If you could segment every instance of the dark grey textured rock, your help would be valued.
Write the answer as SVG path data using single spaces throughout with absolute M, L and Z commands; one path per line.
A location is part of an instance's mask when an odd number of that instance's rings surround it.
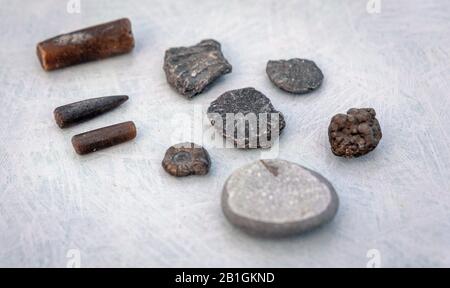
M 241 148 L 267 148 L 272 146 L 273 142 L 279 135 L 286 125 L 282 113 L 276 110 L 269 99 L 265 95 L 253 88 L 249 87 L 248 88 L 238 89 L 226 92 L 211 103 L 208 109 L 208 116 L 214 126 L 225 138 L 232 139 L 236 147 Z
M 191 98 L 200 93 L 210 84 L 219 77 L 232 71 L 232 67 L 224 57 L 221 51 L 221 47 L 220 43 L 211 39 L 201 41 L 196 45 L 189 47 L 184 47 L 170 48 L 165 52 L 164 65 L 164 69 L 168 83 L 180 93 L 188 98 Z
M 204 175 L 208 173 L 210 168 L 211 163 L 209 155 L 207 151 L 202 147 L 196 144 L 188 142 L 172 145 L 166 152 L 165 156 L 162 162 L 162 165 L 166 172 L 174 176 L 180 177 L 192 175 Z
M 125 95 L 119 95 L 117 96 L 109 96 L 89 99 L 73 103 L 58 107 L 54 110 L 54 114 L 55 120 L 59 127 L 62 128 L 90 119 L 113 109 L 117 107 L 123 103 L 128 100 L 129 97 Z
M 276 86 L 285 91 L 296 94 L 302 94 L 307 93 L 316 89 L 320 86 L 323 80 L 323 75 L 321 71 L 313 61 L 295 58 L 288 60 L 268 61 L 266 71 L 270 79 Z
M 317 173 L 299 165 L 285 160 L 259 160 L 237 170 L 229 177 L 224 186 L 222 194 L 222 209 L 227 219 L 234 225 L 251 234 L 274 237 L 294 235 L 307 231 L 330 221 L 336 214 L 339 204 L 338 196 L 329 181 Z
M 349 158 L 362 156 L 375 149 L 382 137 L 381 128 L 378 121 L 375 117 L 377 112 L 372 108 L 352 108 L 347 111 L 347 114 L 336 114 L 331 120 L 328 131 L 332 151 L 335 155 Z

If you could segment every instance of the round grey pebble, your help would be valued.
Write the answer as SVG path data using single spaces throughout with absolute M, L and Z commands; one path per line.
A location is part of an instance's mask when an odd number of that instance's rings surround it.
M 305 59 L 294 58 L 289 60 L 276 60 L 278 61 L 270 60 L 267 64 L 266 71 L 270 79 L 276 86 L 285 91 L 296 94 L 305 94 L 318 88 L 322 83 L 324 77 L 322 72 L 319 68 L 313 61 Z
M 251 234 L 270 237 L 276 237 L 296 235 L 314 228 L 330 221 L 335 215 L 338 209 L 339 203 L 338 197 L 333 187 L 329 181 L 318 173 L 292 162 L 278 159 L 274 160 L 260 160 L 245 166 L 237 170 L 229 177 L 224 186 L 222 194 L 222 209 L 227 219 L 234 225 Z

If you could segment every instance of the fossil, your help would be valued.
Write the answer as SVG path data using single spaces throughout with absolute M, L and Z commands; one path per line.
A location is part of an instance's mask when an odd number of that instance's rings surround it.
M 232 139 L 236 147 L 241 148 L 268 148 L 272 146 L 274 141 L 279 135 L 286 125 L 282 113 L 276 110 L 269 99 L 265 95 L 253 88 L 249 87 L 247 88 L 233 90 L 226 92 L 211 103 L 208 109 L 208 116 L 212 124 L 225 138 Z
M 312 229 L 332 220 L 338 210 L 339 202 L 337 194 L 329 181 L 319 174 L 295 163 L 283 160 L 274 159 L 272 160 L 260 160 L 247 165 L 234 171 L 224 185 L 222 195 L 222 209 L 229 222 L 248 233 L 263 236 L 275 237 L 295 235 Z
M 86 154 L 93 152 L 125 142 L 134 139 L 136 136 L 136 126 L 132 121 L 128 121 L 94 130 L 79 134 L 72 137 L 72 143 L 74 148 L 77 153 L 81 155 Z
M 164 63 L 164 69 L 168 83 L 180 93 L 188 98 L 191 98 L 200 93 L 209 85 L 221 76 L 232 71 L 232 67 L 224 57 L 221 51 L 221 46 L 219 42 L 210 39 L 202 41 L 196 45 L 189 47 L 184 47 L 170 48 L 165 52 Z
M 313 61 L 295 58 L 288 60 L 280 60 L 276 61 L 272 60 L 268 61 L 266 71 L 270 79 L 276 86 L 285 91 L 296 94 L 304 94 L 316 89 L 320 86 L 323 80 L 323 75 L 321 71 Z
M 210 168 L 211 163 L 209 155 L 207 151 L 202 147 L 196 144 L 188 142 L 172 145 L 167 151 L 162 162 L 162 165 L 166 172 L 174 176 L 180 177 L 192 175 L 204 175 L 208 173 Z
M 375 149 L 382 137 L 381 128 L 378 121 L 375 117 L 377 112 L 372 108 L 352 108 L 347 111 L 347 114 L 338 114 L 332 117 L 331 122 L 329 126 L 328 133 L 332 151 L 337 156 L 341 156 L 349 158 L 362 156 Z
M 56 122 L 60 128 L 64 128 L 68 126 L 72 125 L 97 116 L 113 109 L 125 102 L 129 97 L 125 95 L 120 95 L 116 96 L 109 96 L 89 99 L 80 101 L 62 106 L 58 107 L 54 110 L 54 117 Z
M 102 59 L 113 56 L 130 52 L 134 47 L 134 39 L 132 31 L 130 19 L 124 18 L 118 20 L 90 27 L 80 30 L 54 37 L 37 44 L 37 54 L 43 69 L 48 71 L 86 62 Z

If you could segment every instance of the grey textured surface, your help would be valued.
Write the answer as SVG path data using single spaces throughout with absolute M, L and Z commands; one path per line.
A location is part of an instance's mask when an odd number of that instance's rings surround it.
M 164 69 L 168 83 L 174 87 L 179 93 L 189 98 L 199 94 L 221 76 L 232 71 L 232 67 L 225 58 L 221 50 L 221 44 L 215 40 L 211 39 L 206 39 L 192 46 L 171 48 L 165 52 L 164 61 Z
M 324 77 L 319 67 L 312 60 L 304 59 L 295 58 L 287 60 L 269 60 L 267 64 L 266 71 L 269 78 L 274 84 L 274 85 L 287 92 L 298 94 L 305 94 L 315 90 L 320 87 Z
M 269 98 L 259 91 L 252 87 L 231 90 L 224 93 L 211 103 L 207 110 L 208 116 L 214 128 L 224 137 L 232 141 L 237 148 L 268 148 L 272 147 L 286 125 L 283 114 L 275 109 Z
M 225 215 L 231 223 L 251 234 L 274 237 L 297 235 L 317 227 L 331 220 L 336 214 L 339 204 L 338 197 L 331 183 L 319 174 L 295 163 L 278 159 L 261 159 L 240 168 L 233 172 L 224 185 L 222 197 L 222 207 Z
M 380 14 L 368 14 L 365 1 L 255 1 L 111 1 L 82 1 L 81 14 L 67 14 L 65 1 L 0 1 L 0 41 L 5 44 L 0 55 L 0 266 L 66 266 L 68 249 L 80 249 L 81 266 L 277 266 L 345 266 L 366 267 L 368 250 L 378 249 L 382 266 L 450 266 L 450 172 L 449 168 L 450 84 L 450 1 L 383 0 Z M 203 177 L 174 178 L 161 169 L 161 161 L 167 146 L 189 140 L 181 134 L 191 127 L 184 119 L 193 115 L 198 104 L 203 108 L 225 91 L 251 85 L 270 97 L 274 106 L 285 114 L 287 125 L 280 140 L 280 158 L 295 162 L 319 172 L 332 182 L 340 197 L 339 212 L 331 224 L 300 237 L 278 241 L 254 239 L 232 227 L 223 216 L 220 207 L 220 194 L 224 182 L 233 170 L 260 158 L 262 152 L 233 149 L 216 149 L 205 143 L 213 162 L 211 172 Z M 35 44 L 57 34 L 123 17 L 130 17 L 137 46 L 131 54 L 47 73 L 43 71 L 35 54 Z M 168 48 L 192 43 L 213 37 L 222 43 L 222 50 L 233 65 L 233 72 L 217 82 L 213 88 L 189 101 L 177 94 L 167 83 L 162 69 L 164 51 Z M 372 153 L 351 161 L 336 157 L 330 151 L 327 130 L 331 117 L 352 107 L 374 107 L 383 130 L 383 139 Z M 269 81 L 264 70 L 268 59 L 313 58 L 326 77 L 320 89 L 303 97 L 282 92 Z M 80 125 L 62 130 L 54 123 L 52 112 L 55 107 L 84 98 L 125 94 L 131 98 L 118 109 Z M 73 134 L 132 119 L 140 132 L 134 141 L 82 157 L 75 154 L 70 143 Z M 168 131 L 179 132 L 178 137 Z

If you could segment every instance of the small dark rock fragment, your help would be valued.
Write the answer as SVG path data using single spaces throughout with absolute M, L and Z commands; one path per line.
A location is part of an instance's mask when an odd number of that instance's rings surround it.
M 323 75 L 321 71 L 313 61 L 295 58 L 288 60 L 280 60 L 276 61 L 272 60 L 268 61 L 266 71 L 270 79 L 276 86 L 285 91 L 296 94 L 302 94 L 307 93 L 316 89 L 320 86 L 323 80 Z
M 250 87 L 246 88 L 233 90 L 226 92 L 211 103 L 208 109 L 208 116 L 213 126 L 221 132 L 225 138 L 232 139 L 236 147 L 241 148 L 268 148 L 272 146 L 273 142 L 279 135 L 286 125 L 282 113 L 276 110 L 269 99 L 265 95 L 253 88 Z
M 341 156 L 349 158 L 362 156 L 375 149 L 382 137 L 381 129 L 378 121 L 375 117 L 377 112 L 372 108 L 352 108 L 347 111 L 347 114 L 338 114 L 333 117 L 329 126 L 328 133 L 332 151 L 337 156 Z
M 221 46 L 219 42 L 210 39 L 202 41 L 196 45 L 189 47 L 184 47 L 170 48 L 165 52 L 164 65 L 164 69 L 168 83 L 176 89 L 181 94 L 190 98 L 202 92 L 205 88 L 219 77 L 232 71 L 232 67 L 224 57 L 221 51 Z
M 134 139 L 136 136 L 136 129 L 135 125 L 132 121 L 128 121 L 94 130 L 83 133 L 73 136 L 72 141 L 73 146 L 76 152 L 81 155 L 90 153 L 102 149 L 109 147 Z
M 129 99 L 129 97 L 125 95 L 119 95 L 117 96 L 109 96 L 89 99 L 73 103 L 58 107 L 54 111 L 54 115 L 56 122 L 60 128 L 64 128 L 71 125 L 97 116 L 113 109 L 117 107 Z
M 90 27 L 69 33 L 57 36 L 37 44 L 37 54 L 43 68 L 48 71 L 86 62 L 107 58 L 113 56 L 130 52 L 134 47 L 134 38 L 132 32 L 130 19 L 125 18 Z
M 166 172 L 174 176 L 180 177 L 192 175 L 204 175 L 208 173 L 210 168 L 210 158 L 208 152 L 202 147 L 194 143 L 186 142 L 187 143 L 182 143 L 172 146 L 167 150 L 164 158 L 162 162 L 162 165 Z

